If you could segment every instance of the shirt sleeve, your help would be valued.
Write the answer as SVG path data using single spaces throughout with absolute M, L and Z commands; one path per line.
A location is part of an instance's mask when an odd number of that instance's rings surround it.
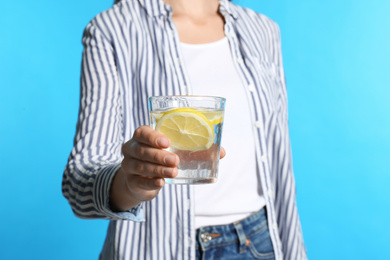
M 79 114 L 73 148 L 63 175 L 62 188 L 63 194 L 68 201 L 75 215 L 81 218 L 92 219 L 96 218 L 116 220 L 123 219 L 137 221 L 143 221 L 142 207 L 138 206 L 126 212 L 114 212 L 110 209 L 109 202 L 110 187 L 114 176 L 119 168 L 122 160 L 121 147 L 124 142 L 122 119 L 122 103 L 119 86 L 113 45 L 108 37 L 102 33 L 94 19 L 85 29 L 82 41 L 84 46 L 82 61 L 80 89 L 80 103 Z
M 278 165 L 275 176 L 277 176 L 276 182 L 278 187 L 281 187 L 275 197 L 275 201 L 280 238 L 282 243 L 282 248 L 284 259 L 298 260 L 303 260 L 307 259 L 307 255 L 302 232 L 301 225 L 298 213 L 296 198 L 296 187 L 292 164 L 292 157 L 289 133 L 288 118 L 287 91 L 282 58 L 281 41 L 280 31 L 278 25 L 274 22 L 276 52 L 275 50 L 274 61 L 278 68 L 278 75 L 280 83 L 279 96 L 281 99 L 281 107 L 280 112 L 281 120 L 280 135 L 283 139 L 278 150 L 279 152 L 285 160 L 281 161 Z

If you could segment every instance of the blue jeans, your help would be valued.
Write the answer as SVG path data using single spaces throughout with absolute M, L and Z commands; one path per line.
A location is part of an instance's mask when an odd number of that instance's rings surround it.
M 260 259 L 273 260 L 275 259 L 273 246 L 270 238 L 265 207 L 263 209 L 245 219 L 238 222 L 226 225 L 210 226 L 197 229 L 196 234 L 196 259 L 200 260 L 229 259 Z

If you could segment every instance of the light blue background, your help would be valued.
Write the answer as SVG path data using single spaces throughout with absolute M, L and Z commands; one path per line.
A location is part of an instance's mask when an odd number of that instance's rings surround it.
M 299 208 L 309 259 L 390 259 L 390 216 L 390 174 L 390 101 L 390 1 L 386 0 L 270 1 L 258 0 L 235 0 L 240 4 L 247 6 L 267 15 L 279 23 L 282 32 L 284 59 L 289 95 L 290 125 Z M 97 259 L 105 236 L 107 222 L 102 220 L 83 220 L 75 218 L 61 192 L 62 172 L 71 149 L 78 109 L 79 79 L 82 46 L 81 39 L 82 31 L 90 19 L 111 5 L 111 0 L 59 1 L 39 0 L 33 1 L 21 0 L 17 1 L 3 1 L 0 8 L 0 205 L 0 259 L 70 259 L 74 260 Z

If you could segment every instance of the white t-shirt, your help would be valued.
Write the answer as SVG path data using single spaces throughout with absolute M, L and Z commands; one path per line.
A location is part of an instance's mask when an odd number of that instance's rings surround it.
M 220 160 L 218 179 L 216 184 L 195 185 L 195 224 L 196 228 L 204 226 L 228 224 L 244 218 L 259 210 L 266 204 L 261 190 L 256 167 L 255 150 L 249 106 L 247 101 L 246 92 L 233 61 L 228 40 L 224 37 L 222 40 L 205 44 L 189 44 L 181 43 L 182 52 L 184 57 L 184 65 L 193 94 L 197 95 L 220 96 L 226 98 L 225 115 L 222 136 L 222 145 L 227 152 L 225 158 Z

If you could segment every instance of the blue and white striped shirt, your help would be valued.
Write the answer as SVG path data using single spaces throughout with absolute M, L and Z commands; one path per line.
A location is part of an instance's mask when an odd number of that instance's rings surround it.
M 102 218 L 111 220 L 106 240 L 101 255 L 101 259 L 195 259 L 195 239 L 193 190 L 190 185 L 165 185 L 156 198 L 127 212 L 113 213 L 109 207 L 109 191 L 112 180 L 122 161 L 121 145 L 131 138 L 136 127 L 149 124 L 147 97 L 159 95 L 182 95 L 191 94 L 191 87 L 183 69 L 178 34 L 171 17 L 172 9 L 161 0 L 123 0 L 110 9 L 98 15 L 87 25 L 83 37 L 84 49 L 82 67 L 80 109 L 73 149 L 64 173 L 62 189 L 75 214 L 82 218 Z M 250 106 L 256 150 L 256 157 L 261 185 L 265 197 L 271 238 L 277 259 L 307 259 L 296 205 L 295 184 L 292 168 L 287 118 L 287 99 L 281 53 L 280 35 L 278 26 L 268 18 L 251 10 L 237 6 L 225 0 L 220 0 L 220 12 L 225 20 L 225 32 L 230 44 L 234 61 L 239 69 L 240 75 L 247 88 L 247 101 Z

